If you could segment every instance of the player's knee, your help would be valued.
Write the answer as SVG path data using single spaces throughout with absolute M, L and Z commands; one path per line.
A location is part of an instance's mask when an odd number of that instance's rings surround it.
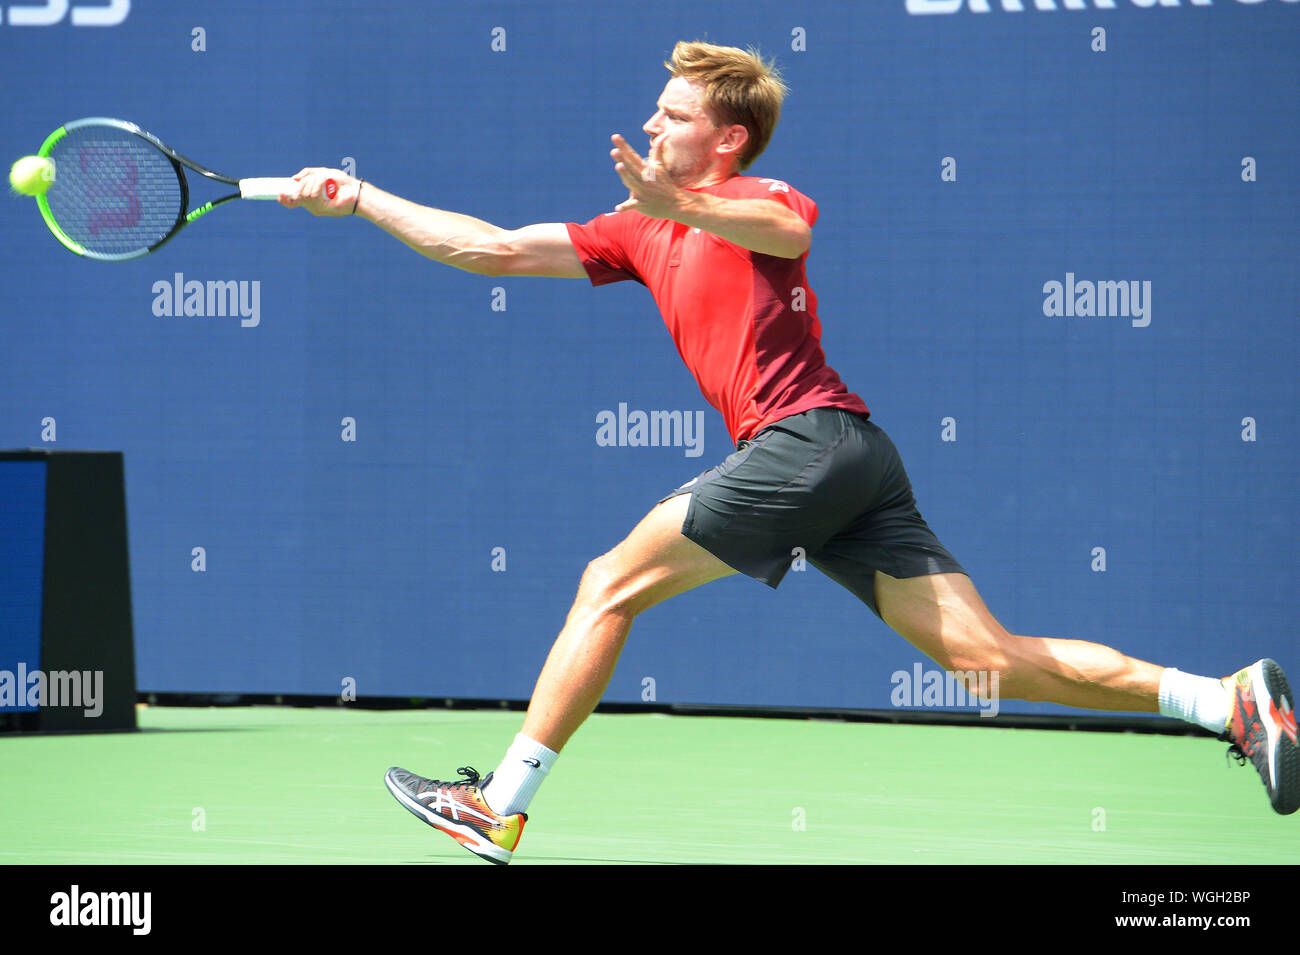
M 989 625 L 963 639 L 942 641 L 944 650 L 939 662 L 950 672 L 975 675 L 984 680 L 1000 698 L 1037 702 L 1054 700 L 1055 687 L 1051 674 L 1057 663 L 1050 657 L 1043 641 L 1039 638 L 1012 634 L 999 625 Z
M 1031 701 L 1043 699 L 1042 668 L 1039 656 L 1040 649 L 1034 638 L 1012 634 L 1000 628 L 992 637 L 989 647 L 984 651 L 982 668 L 988 670 L 991 684 L 995 673 L 999 695 L 1004 698 Z
M 1023 638 L 1012 634 L 999 626 L 982 631 L 976 638 L 962 641 L 949 648 L 942 663 L 950 672 L 977 674 L 1001 695 L 1009 698 L 1026 699 L 1021 693 L 1027 686 L 1026 676 L 1031 668 Z
M 589 616 L 611 615 L 634 616 L 636 612 L 634 596 L 628 593 L 617 559 L 612 551 L 588 562 L 581 579 L 575 609 Z
M 613 576 L 609 553 L 588 562 L 580 579 L 577 602 L 584 605 L 589 605 L 601 602 L 612 586 Z

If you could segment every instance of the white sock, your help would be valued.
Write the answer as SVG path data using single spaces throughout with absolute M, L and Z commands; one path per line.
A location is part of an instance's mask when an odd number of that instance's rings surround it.
M 525 812 L 559 754 L 521 733 L 516 737 L 483 793 L 483 797 L 492 811 L 500 815 L 509 815 Z
M 1221 680 L 1189 674 L 1167 667 L 1163 672 L 1159 690 L 1159 708 L 1162 715 L 1175 717 L 1197 724 L 1219 736 L 1224 732 L 1230 709 L 1230 700 Z

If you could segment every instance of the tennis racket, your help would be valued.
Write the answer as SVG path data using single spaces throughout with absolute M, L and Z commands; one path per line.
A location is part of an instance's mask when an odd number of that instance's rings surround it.
M 293 178 L 258 178 L 236 179 L 216 173 L 187 158 L 135 124 L 111 118 L 95 117 L 71 121 L 51 133 L 37 154 L 54 162 L 54 177 L 49 189 L 37 199 L 41 214 L 56 238 L 68 249 L 85 257 L 107 261 L 122 261 L 141 257 L 157 250 L 190 223 L 232 199 L 276 200 L 280 194 L 298 195 L 300 185 Z M 212 181 L 237 187 L 235 191 L 189 209 L 190 191 L 186 168 Z M 324 189 L 331 200 L 337 194 L 337 183 L 328 179 Z

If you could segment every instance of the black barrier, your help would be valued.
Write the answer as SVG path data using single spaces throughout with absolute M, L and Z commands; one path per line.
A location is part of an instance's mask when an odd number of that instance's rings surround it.
M 135 729 L 136 690 L 123 463 L 121 452 L 54 452 L 33 450 L 0 452 L 0 497 L 14 503 L 10 517 L 0 527 L 0 563 L 9 582 L 0 610 L 0 730 L 43 731 L 91 731 Z

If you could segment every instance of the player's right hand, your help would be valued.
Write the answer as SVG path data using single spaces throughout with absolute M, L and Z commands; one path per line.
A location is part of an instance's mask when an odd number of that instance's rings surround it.
M 279 203 L 289 208 L 303 207 L 316 216 L 344 216 L 352 214 L 356 201 L 361 181 L 339 170 L 317 167 L 307 167 L 291 177 L 300 183 L 301 189 L 297 196 L 281 194 Z M 332 180 L 336 187 L 333 197 L 329 196 L 326 184 Z

